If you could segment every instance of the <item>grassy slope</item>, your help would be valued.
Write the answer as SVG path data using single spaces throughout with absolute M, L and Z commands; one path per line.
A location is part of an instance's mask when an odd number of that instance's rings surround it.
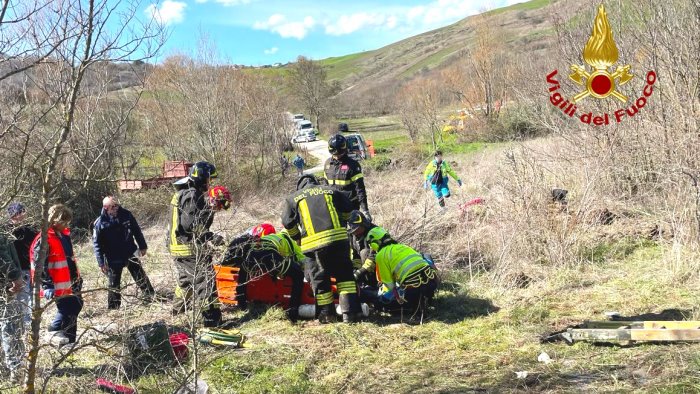
M 375 50 L 320 60 L 319 63 L 327 67 L 329 78 L 344 81 L 350 84 L 366 82 L 370 83 L 374 80 L 388 78 L 402 78 L 411 77 L 425 68 L 431 69 L 450 60 L 451 56 L 467 46 L 471 38 L 471 31 L 468 27 L 470 17 L 453 24 L 409 38 Z M 532 0 L 526 2 L 490 11 L 488 15 L 495 15 L 507 13 L 512 14 L 523 11 L 531 11 L 536 12 L 550 4 L 552 0 Z M 547 30 L 547 26 L 529 26 L 526 19 L 519 24 L 509 26 L 509 30 L 518 30 L 516 36 L 532 34 L 533 31 L 546 30 L 551 34 L 551 30 Z
M 616 310 L 627 316 L 676 308 L 695 318 L 693 310 L 700 300 L 697 283 L 667 259 L 669 249 L 648 241 L 624 240 L 614 244 L 603 244 L 586 252 L 592 262 L 584 265 L 558 268 L 547 280 L 534 280 L 529 287 L 506 289 L 494 286 L 485 274 L 468 275 L 467 270 L 446 270 L 433 312 L 422 325 L 407 324 L 387 316 L 373 316 L 367 322 L 350 326 L 340 324 L 321 326 L 313 322 L 291 325 L 284 320 L 281 309 L 256 306 L 248 313 L 227 311 L 224 318 L 234 321 L 249 337 L 250 348 L 231 351 L 207 348 L 203 350 L 204 368 L 203 378 L 218 393 L 244 392 L 248 393 L 365 392 L 460 392 L 475 390 L 490 392 L 540 391 L 551 392 L 631 391 L 694 392 L 700 389 L 697 372 L 700 367 L 700 344 L 653 345 L 643 344 L 630 347 L 602 347 L 583 343 L 572 346 L 538 343 L 539 336 L 588 319 L 602 319 L 602 312 Z M 94 374 L 115 362 L 91 349 L 84 349 L 70 359 L 64 376 L 54 377 L 51 388 L 90 388 Z M 136 321 L 145 323 L 161 319 L 173 325 L 185 324 L 182 315 L 174 318 L 167 314 L 170 304 L 142 307 L 127 296 L 127 306 L 117 314 L 111 313 L 106 317 L 130 326 Z M 146 234 L 153 248 L 146 266 L 158 290 L 168 292 L 174 280 L 168 258 L 161 249 L 161 228 L 153 228 Z M 172 377 L 164 374 L 143 376 L 132 383 L 143 393 L 169 392 L 174 386 Z M 95 269 L 87 243 L 78 249 L 88 289 L 104 283 L 104 277 Z M 89 321 L 103 321 L 104 294 L 88 297 L 81 325 Z M 381 186 L 376 178 L 368 180 L 371 195 L 377 195 Z M 538 363 L 537 356 L 544 351 L 555 361 L 549 364 Z M 471 161 L 474 153 L 450 155 L 460 161 Z M 389 132 L 377 132 L 378 142 L 396 137 Z M 528 378 L 517 379 L 515 372 L 528 371 Z M 483 155 L 500 155 L 500 151 L 494 150 Z M 391 172 L 381 180 L 398 176 Z

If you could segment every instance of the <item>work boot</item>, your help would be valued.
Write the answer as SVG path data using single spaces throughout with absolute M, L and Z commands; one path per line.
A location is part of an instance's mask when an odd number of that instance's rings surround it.
M 353 312 L 349 313 L 343 313 L 342 315 L 342 319 L 343 323 L 351 324 L 352 323 L 357 323 L 361 321 L 361 315 L 357 313 Z
M 204 327 L 211 328 L 220 326 L 222 321 L 222 314 L 220 308 L 213 308 L 202 312 L 203 322 Z
M 333 304 L 330 304 L 325 306 L 321 306 L 318 318 L 319 323 L 324 324 L 332 323 L 336 322 L 336 315 Z
M 299 315 L 298 308 L 290 308 L 285 311 L 285 314 L 287 318 L 291 323 L 295 323 L 298 321 Z
M 51 331 L 46 336 L 46 341 L 51 345 L 56 347 L 60 347 L 65 345 L 69 343 L 69 338 L 61 331 Z

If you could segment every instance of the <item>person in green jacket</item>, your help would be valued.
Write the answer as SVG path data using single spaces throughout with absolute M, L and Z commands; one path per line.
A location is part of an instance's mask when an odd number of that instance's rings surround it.
M 424 309 L 432 299 L 437 288 L 437 270 L 433 262 L 407 245 L 398 243 L 391 238 L 382 227 L 374 227 L 366 235 L 367 241 L 371 248 L 376 251 L 377 278 L 382 283 L 378 293 L 379 302 L 386 305 L 386 309 L 390 311 L 401 310 L 408 310 L 414 312 Z
M 427 189 L 429 184 L 430 184 L 434 193 L 438 200 L 439 206 L 445 208 L 445 203 L 444 199 L 450 197 L 450 191 L 448 185 L 448 175 L 455 179 L 460 187 L 462 186 L 462 182 L 447 162 L 443 161 L 442 152 L 438 150 L 434 154 L 435 159 L 426 166 L 424 173 L 424 188 Z

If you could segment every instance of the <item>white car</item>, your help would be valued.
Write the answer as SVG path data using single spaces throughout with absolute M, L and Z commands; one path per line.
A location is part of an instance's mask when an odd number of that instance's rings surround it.
M 318 140 L 313 130 L 309 130 L 311 131 L 304 131 L 300 132 L 293 137 L 292 140 L 293 143 L 295 143 L 310 142 Z

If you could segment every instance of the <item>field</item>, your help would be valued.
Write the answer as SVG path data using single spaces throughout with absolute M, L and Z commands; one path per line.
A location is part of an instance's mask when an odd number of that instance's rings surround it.
M 534 262 L 518 271 L 519 280 L 505 283 L 486 265 L 449 259 L 456 238 L 468 244 L 488 220 L 490 205 L 479 213 L 462 215 L 455 205 L 476 196 L 492 197 L 479 167 L 497 164 L 508 145 L 468 144 L 450 152 L 448 158 L 465 181 L 465 187 L 455 190 L 447 212 L 439 213 L 431 194 L 420 189 L 422 165 L 412 169 L 390 167 L 369 172 L 366 178 L 374 218 L 393 233 L 422 250 L 443 256 L 438 262 L 443 280 L 432 311 L 426 316 L 396 318 L 374 315 L 363 323 L 322 325 L 311 321 L 289 324 L 279 308 L 255 305 L 246 313 L 229 307 L 224 314 L 229 325 L 239 327 L 248 338 L 246 348 L 234 350 L 200 347 L 199 368 L 212 393 L 325 392 L 607 392 L 634 391 L 691 392 L 699 390 L 700 345 L 690 344 L 607 346 L 588 344 L 540 343 L 541 336 L 587 320 L 603 320 L 605 311 L 617 311 L 626 316 L 650 319 L 698 319 L 698 283 L 691 264 L 681 264 L 686 255 L 669 244 L 630 235 L 612 238 L 580 251 L 583 263 L 554 267 Z M 89 294 L 80 324 L 83 328 L 115 321 L 124 331 L 136 321 L 144 324 L 162 320 L 174 327 L 189 327 L 187 317 L 169 315 L 175 271 L 162 246 L 163 225 L 149 227 L 146 235 L 152 249 L 144 264 L 164 302 L 144 306 L 138 301 L 131 277 L 125 305 L 119 312 L 105 313 L 105 291 Z M 141 393 L 172 392 L 185 375 L 185 367 L 142 376 L 128 376 L 114 355 L 123 353 L 117 342 L 106 341 L 102 352 L 90 347 L 79 349 L 51 379 L 50 387 L 72 388 L 77 392 L 90 392 L 95 377 L 105 376 L 137 387 Z M 218 216 L 213 228 L 230 236 L 264 219 L 279 226 L 277 207 L 284 190 L 278 190 L 255 201 L 242 200 L 233 213 Z M 385 156 L 401 153 L 408 145 L 395 118 L 349 120 L 351 130 L 361 130 Z M 88 242 L 79 247 L 81 270 L 89 288 L 105 287 L 105 277 L 97 270 Z M 611 233 L 622 232 L 634 222 L 622 222 L 605 230 Z M 60 354 L 47 348 L 44 361 Z M 552 362 L 537 362 L 543 351 Z

